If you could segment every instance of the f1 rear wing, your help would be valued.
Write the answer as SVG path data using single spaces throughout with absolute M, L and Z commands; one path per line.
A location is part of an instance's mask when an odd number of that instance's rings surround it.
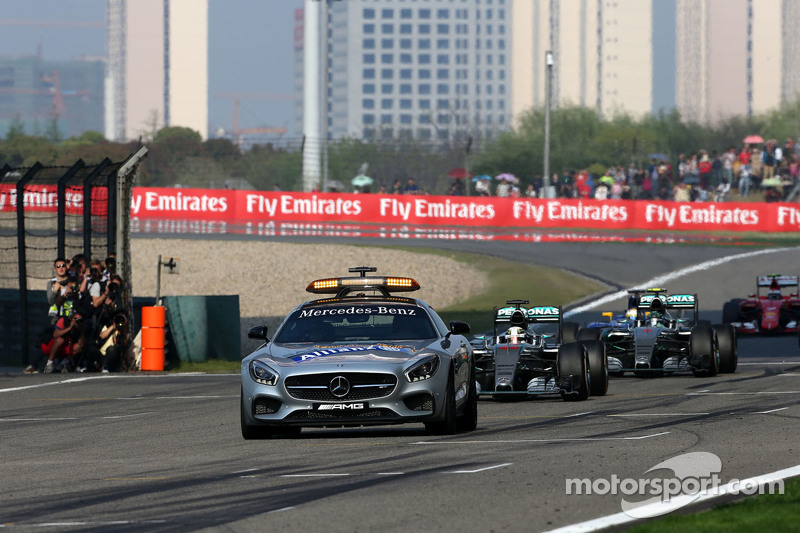
M 664 294 L 647 294 L 641 296 L 639 300 L 639 308 L 646 309 L 650 307 L 652 302 L 655 298 L 659 298 L 663 302 L 666 309 L 689 309 L 696 308 L 698 303 L 698 299 L 696 294 L 672 294 L 668 295 Z
M 495 308 L 495 322 L 510 322 L 512 314 L 518 309 L 523 312 L 528 323 L 560 322 L 561 314 L 561 308 L 556 306 L 540 306 L 531 308 L 519 307 L 507 307 Z
M 773 274 L 771 275 L 762 275 L 757 277 L 757 287 L 770 287 L 775 280 L 779 287 L 797 287 L 800 283 L 800 277 L 796 275 L 785 275 Z

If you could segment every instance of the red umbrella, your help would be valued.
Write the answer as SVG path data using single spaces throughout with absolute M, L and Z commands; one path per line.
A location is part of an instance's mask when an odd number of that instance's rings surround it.
M 448 172 L 448 176 L 455 179 L 462 179 L 468 176 L 473 178 L 474 174 L 472 172 L 468 172 L 465 168 L 453 168 Z
M 757 135 L 748 135 L 748 136 L 744 138 L 743 143 L 746 144 L 760 144 L 764 142 L 764 140 L 761 136 Z

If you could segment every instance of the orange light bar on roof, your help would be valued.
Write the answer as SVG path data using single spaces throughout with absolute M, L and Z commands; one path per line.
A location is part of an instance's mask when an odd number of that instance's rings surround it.
M 305 291 L 320 294 L 333 294 L 338 293 L 340 289 L 347 288 L 356 289 L 361 288 L 365 290 L 382 288 L 390 292 L 405 292 L 418 290 L 420 286 L 414 279 L 405 277 L 386 277 L 373 276 L 367 277 L 329 278 L 312 281 L 307 287 Z

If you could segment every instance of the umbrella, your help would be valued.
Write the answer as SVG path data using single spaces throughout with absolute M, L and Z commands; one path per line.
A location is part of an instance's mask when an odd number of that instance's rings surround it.
M 648 155 L 648 158 L 653 159 L 654 159 L 666 162 L 670 160 L 669 159 L 667 155 L 662 153 L 653 153 Z
M 748 136 L 744 138 L 743 143 L 746 144 L 760 144 L 764 142 L 764 139 L 759 135 L 748 135 Z
M 335 190 L 340 191 L 345 189 L 345 185 L 340 181 L 336 180 L 327 180 L 326 185 L 326 187 L 330 190 Z
M 518 179 L 512 174 L 508 173 L 503 173 L 496 176 L 496 179 L 502 181 L 506 181 L 512 183 L 517 183 Z
M 761 187 L 778 187 L 783 185 L 781 178 L 773 177 L 775 178 L 769 178 L 762 180 L 761 185 Z
M 361 187 L 365 186 L 372 185 L 374 180 L 371 177 L 361 174 L 352 179 L 351 182 L 352 186 Z
M 602 177 L 597 180 L 601 183 L 609 185 L 613 185 L 614 181 L 614 179 L 610 176 L 607 175 Z
M 465 168 L 453 168 L 448 172 L 448 176 L 455 179 L 462 179 L 468 176 L 471 177 L 474 175 L 472 173 L 467 171 Z
M 486 180 L 488 180 L 487 181 L 492 179 L 491 176 L 485 174 L 481 174 L 476 176 L 472 178 L 472 181 L 475 182 Z

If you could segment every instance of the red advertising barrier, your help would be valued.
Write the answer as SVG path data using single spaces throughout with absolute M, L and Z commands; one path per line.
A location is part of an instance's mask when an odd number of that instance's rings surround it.
M 559 228 L 781 232 L 800 231 L 800 203 L 682 202 L 635 200 L 534 199 L 520 198 L 283 192 L 266 192 L 237 190 L 156 188 L 134 187 L 130 216 L 135 220 L 205 221 L 209 223 L 251 224 L 256 225 L 269 222 L 294 222 L 378 224 L 488 228 Z M 56 210 L 55 188 L 25 188 L 25 202 L 29 210 Z M 0 185 L 0 212 L 16 209 L 16 193 L 12 187 Z M 80 191 L 72 190 L 67 194 L 68 212 L 79 209 L 83 202 Z

